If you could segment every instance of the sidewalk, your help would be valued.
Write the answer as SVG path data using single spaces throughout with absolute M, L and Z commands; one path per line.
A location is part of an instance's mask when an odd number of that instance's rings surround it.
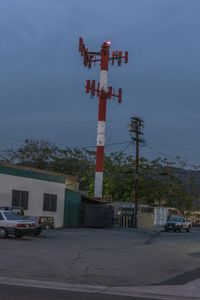
M 44 281 L 24 279 L 9 278 L 5 277 L 0 277 L 0 284 L 16 286 L 32 287 L 39 288 L 70 291 L 87 293 L 111 295 L 122 296 L 136 297 L 157 299 L 164 300 L 200 300 L 200 279 L 196 280 L 185 285 L 173 286 L 138 286 L 116 287 L 102 286 L 94 285 L 76 284 L 61 282 Z
M 135 287 L 135 286 L 123 288 L 119 287 L 107 289 L 106 293 L 127 296 L 144 297 L 152 297 L 153 299 L 168 300 L 195 300 L 200 299 L 200 279 L 199 279 L 185 285 L 169 286 L 145 286 Z

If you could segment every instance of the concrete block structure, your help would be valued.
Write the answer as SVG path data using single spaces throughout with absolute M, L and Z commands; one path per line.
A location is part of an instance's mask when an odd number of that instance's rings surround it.
M 49 216 L 54 217 L 55 228 L 61 228 L 66 222 L 64 219 L 67 214 L 69 214 L 66 210 L 68 206 L 67 203 L 69 201 L 68 196 L 70 190 L 77 194 L 80 199 L 80 195 L 78 189 L 79 186 L 77 180 L 72 176 L 35 169 L 12 165 L 0 165 L 0 206 L 22 206 L 25 210 L 25 215 L 38 216 Z

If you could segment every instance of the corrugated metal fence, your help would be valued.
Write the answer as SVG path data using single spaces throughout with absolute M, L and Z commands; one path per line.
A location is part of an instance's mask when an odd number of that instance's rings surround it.
M 101 228 L 111 228 L 113 225 L 113 208 L 110 206 L 108 206 L 100 204 L 94 204 L 82 203 L 81 208 L 81 215 L 80 222 L 82 227 Z

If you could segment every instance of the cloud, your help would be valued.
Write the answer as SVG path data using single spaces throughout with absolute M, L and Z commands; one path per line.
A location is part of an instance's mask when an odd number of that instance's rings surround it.
M 200 90 L 198 82 L 200 75 L 199 65 L 200 61 L 200 50 L 199 29 L 200 23 L 199 14 L 200 4 L 199 0 L 169 0 L 165 1 L 157 0 L 53 0 L 0 0 L 0 34 L 1 38 L 0 47 L 0 82 L 1 122 L 8 120 L 12 126 L 5 125 L 2 129 L 9 130 L 12 137 L 12 129 L 15 125 L 15 134 L 23 132 L 27 136 L 33 129 L 33 121 L 41 122 L 48 119 L 55 121 L 62 119 L 71 120 L 96 120 L 97 116 L 98 99 L 91 99 L 84 94 L 84 83 L 86 79 L 94 79 L 99 80 L 99 66 L 89 71 L 84 68 L 77 49 L 78 39 L 80 35 L 84 37 L 87 47 L 92 50 L 99 50 L 103 40 L 112 39 L 111 50 L 129 50 L 129 64 L 121 67 L 110 68 L 109 75 L 109 84 L 116 88 L 122 87 L 124 91 L 124 98 L 121 108 L 115 103 L 110 103 L 108 109 L 108 139 L 117 138 L 121 139 L 127 132 L 124 124 L 128 124 L 131 114 L 138 114 L 148 119 L 150 131 L 149 135 L 157 135 L 160 140 L 176 139 L 177 134 L 181 137 L 181 125 L 178 132 L 167 134 L 167 123 L 162 120 L 172 117 L 197 116 L 200 108 L 198 101 Z M 80 137 L 77 133 L 78 125 L 76 130 L 71 127 L 71 132 L 66 139 L 75 141 L 84 140 L 84 129 Z M 52 131 L 46 126 L 43 132 L 53 139 L 57 138 L 59 130 Z M 87 139 L 96 133 L 96 125 L 89 126 L 85 132 Z M 153 121 L 154 116 L 160 116 L 160 126 Z M 35 129 L 34 134 L 40 136 L 39 126 Z M 196 140 L 196 132 L 190 128 L 192 134 Z M 119 121 L 117 126 L 115 121 L 123 118 L 123 124 Z M 183 140 L 187 139 L 184 135 L 185 127 L 183 126 Z M 23 125 L 17 128 L 20 119 Z

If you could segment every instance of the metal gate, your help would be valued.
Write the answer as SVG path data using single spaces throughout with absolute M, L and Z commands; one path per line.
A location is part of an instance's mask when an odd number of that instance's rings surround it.
M 81 225 L 82 227 L 105 228 L 111 228 L 113 225 L 113 208 L 110 206 L 108 206 L 100 204 L 94 204 L 82 203 L 81 208 Z

